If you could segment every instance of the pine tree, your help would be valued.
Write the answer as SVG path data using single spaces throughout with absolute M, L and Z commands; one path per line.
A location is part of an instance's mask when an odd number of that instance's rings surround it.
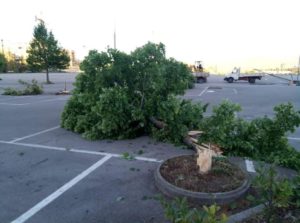
M 26 61 L 27 61 L 29 67 L 32 71 L 36 71 L 45 70 L 46 72 L 46 82 L 51 84 L 49 77 L 49 69 L 64 69 L 69 66 L 70 58 L 66 50 L 58 46 L 58 42 L 55 39 L 53 33 L 48 31 L 43 21 L 39 21 L 41 22 L 34 28 L 33 39 L 30 43 L 30 45 L 27 50 L 28 56 Z

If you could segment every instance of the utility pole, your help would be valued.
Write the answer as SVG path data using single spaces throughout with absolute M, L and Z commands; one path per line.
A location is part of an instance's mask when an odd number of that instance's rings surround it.
M 116 24 L 114 24 L 114 49 L 116 49 Z
M 298 68 L 297 80 L 297 84 L 300 85 L 299 81 L 300 71 L 300 57 L 299 55 Z

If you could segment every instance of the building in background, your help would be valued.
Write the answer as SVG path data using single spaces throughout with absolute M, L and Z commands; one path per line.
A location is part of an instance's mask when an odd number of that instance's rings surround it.
M 73 50 L 68 50 L 68 51 L 70 58 L 70 65 L 68 69 L 67 68 L 67 72 L 79 72 L 80 68 L 79 67 L 80 62 L 76 57 L 75 51 Z

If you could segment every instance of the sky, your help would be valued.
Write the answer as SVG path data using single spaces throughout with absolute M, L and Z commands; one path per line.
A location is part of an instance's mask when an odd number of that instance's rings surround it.
M 201 60 L 206 68 L 212 69 L 216 72 L 229 72 L 235 65 L 243 70 L 266 68 L 271 67 L 291 67 L 298 66 L 300 51 L 300 25 L 299 0 L 171 0 L 56 0 L 1 0 L 0 27 L 0 37 L 3 41 L 4 48 L 9 49 L 19 55 L 25 50 L 32 37 L 34 27 L 37 23 L 35 16 L 43 19 L 48 29 L 52 31 L 61 46 L 74 51 L 79 59 L 83 59 L 92 48 L 104 52 L 108 46 L 113 47 L 113 34 L 116 29 L 116 40 L 117 49 L 128 53 L 150 41 L 165 43 L 167 56 L 192 65 L 197 60 Z

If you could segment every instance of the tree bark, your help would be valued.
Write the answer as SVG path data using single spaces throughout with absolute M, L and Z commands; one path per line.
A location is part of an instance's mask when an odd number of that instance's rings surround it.
M 150 117 L 149 119 L 152 124 L 157 128 L 160 129 L 164 129 L 162 128 L 166 127 L 166 124 L 162 121 L 157 120 L 155 117 Z M 188 146 L 192 148 L 196 151 L 197 151 L 197 149 L 192 140 L 190 136 L 188 135 L 183 139 L 183 143 Z
M 49 70 L 50 69 L 46 68 L 46 83 L 49 84 L 51 83 L 49 77 Z
M 163 129 L 166 125 L 164 122 L 160 121 L 153 117 L 150 117 L 149 119 L 152 124 L 157 128 L 159 129 Z

